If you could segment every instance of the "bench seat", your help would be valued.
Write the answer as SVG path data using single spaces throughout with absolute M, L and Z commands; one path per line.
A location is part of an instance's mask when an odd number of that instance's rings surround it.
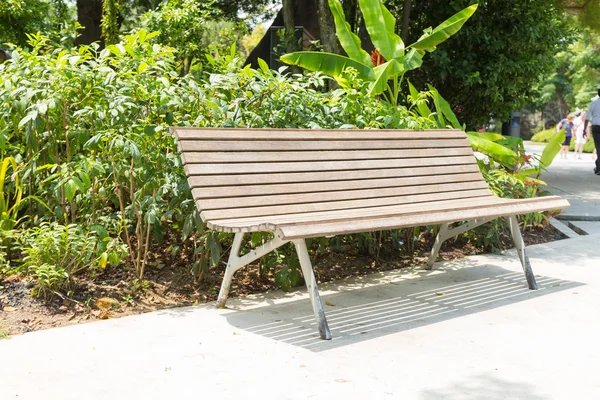
M 558 196 L 523 199 L 503 199 L 493 195 L 483 177 L 465 133 L 458 130 L 411 131 L 407 130 L 327 130 L 170 128 L 178 140 L 179 149 L 192 193 L 204 222 L 212 229 L 235 233 L 232 247 L 217 304 L 224 307 L 234 272 L 240 268 L 288 242 L 294 242 L 322 338 L 331 339 L 304 238 L 308 238 L 432 225 L 440 226 L 429 260 L 429 268 L 433 265 L 441 245 L 445 240 L 498 217 L 506 217 L 530 289 L 536 289 L 537 285 L 526 254 L 516 215 L 539 211 L 563 209 L 570 204 Z M 239 255 L 244 233 L 261 231 L 275 233 L 272 240 L 242 256 Z

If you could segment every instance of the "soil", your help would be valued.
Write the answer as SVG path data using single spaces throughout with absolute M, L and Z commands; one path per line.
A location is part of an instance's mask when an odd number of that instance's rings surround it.
M 99 272 L 92 279 L 88 276 L 76 281 L 73 290 L 62 298 L 58 297 L 46 301 L 30 296 L 35 283 L 25 276 L 15 275 L 0 277 L 0 339 L 37 330 L 82 323 L 99 319 L 115 318 L 167 308 L 192 305 L 216 300 L 224 269 L 223 265 L 217 268 L 211 268 L 201 283 L 195 283 L 189 272 L 189 264 L 183 255 L 176 260 L 157 251 L 152 254 L 143 285 L 133 285 L 131 277 L 124 268 L 108 268 Z M 318 283 L 406 267 L 425 263 L 434 238 L 424 234 L 415 244 L 414 255 L 410 256 L 390 246 L 383 246 L 377 259 L 360 254 L 349 246 L 329 249 L 320 254 L 311 255 Z M 231 297 L 263 292 L 278 288 L 274 282 L 274 271 L 267 276 L 259 276 L 257 266 L 251 265 L 236 273 L 230 292 Z M 485 252 L 483 248 L 476 247 L 464 238 L 444 243 L 439 256 L 444 259 L 452 259 Z M 560 232 L 549 225 L 544 228 L 537 228 L 523 233 L 526 245 L 544 243 L 565 238 Z M 508 238 L 501 237 L 500 249 L 510 248 L 512 244 Z M 169 268 L 160 260 L 169 260 Z

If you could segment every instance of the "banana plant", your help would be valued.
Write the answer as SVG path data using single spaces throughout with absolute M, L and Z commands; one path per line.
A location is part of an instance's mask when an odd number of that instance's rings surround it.
M 428 28 L 416 42 L 407 46 L 396 33 L 396 20 L 380 0 L 359 0 L 359 5 L 362 12 L 366 28 L 376 49 L 369 55 L 361 46 L 360 38 L 352 32 L 349 24 L 345 19 L 343 8 L 339 0 L 328 0 L 333 15 L 338 39 L 348 57 L 330 53 L 305 51 L 286 54 L 281 57 L 281 61 L 287 64 L 299 66 L 311 71 L 318 71 L 334 78 L 343 88 L 348 88 L 350 84 L 347 74 L 348 68 L 353 68 L 361 80 L 370 82 L 368 92 L 371 96 L 383 94 L 392 105 L 397 105 L 400 86 L 405 72 L 421 67 L 424 53 L 434 51 L 438 45 L 459 31 L 463 25 L 477 9 L 477 4 L 467 7 L 445 21 L 434 29 Z

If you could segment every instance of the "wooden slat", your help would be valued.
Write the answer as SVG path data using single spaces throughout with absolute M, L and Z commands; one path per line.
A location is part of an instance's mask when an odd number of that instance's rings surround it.
M 395 159 L 425 157 L 460 156 L 465 156 L 472 155 L 472 149 L 464 148 L 420 149 L 400 150 L 372 150 L 350 151 L 298 151 L 264 152 L 259 151 L 253 152 L 187 152 L 182 155 L 183 164 L 194 163 L 229 163 L 252 162 L 278 162 L 311 161 L 354 160 L 379 159 Z
M 359 199 L 408 195 L 412 194 L 437 193 L 442 197 L 444 192 L 487 188 L 487 184 L 482 181 L 470 182 L 403 187 L 389 188 L 340 191 L 309 193 L 235 197 L 214 199 L 202 199 L 200 206 L 207 210 L 215 209 L 259 206 L 270 205 L 278 205 L 308 203 L 328 201 Z M 194 197 L 201 195 L 201 189 L 193 189 L 192 193 Z
M 362 180 L 402 177 L 407 177 L 433 175 L 446 175 L 458 173 L 480 173 L 479 167 L 474 163 L 473 164 L 431 167 L 413 167 L 382 169 L 362 170 L 357 175 L 356 171 L 323 171 L 316 174 L 311 172 L 289 173 L 270 173 L 235 175 L 193 175 L 189 177 L 190 187 L 229 186 L 263 184 L 289 183 L 294 182 L 324 182 L 363 179 Z
M 491 196 L 469 199 L 468 203 L 464 199 L 438 200 L 408 204 L 399 204 L 377 207 L 368 207 L 345 210 L 337 210 L 306 213 L 301 213 L 263 216 L 263 217 L 220 219 L 212 220 L 211 224 L 224 227 L 256 230 L 268 225 L 272 227 L 293 224 L 308 224 L 350 220 L 355 219 L 388 217 L 419 212 L 435 212 L 453 210 L 462 207 L 492 206 L 505 203 L 505 199 Z
M 204 221 L 208 221 L 220 219 L 251 217 L 288 214 L 297 213 L 306 213 L 333 210 L 350 210 L 354 208 L 361 208 L 403 204 L 409 204 L 423 202 L 440 200 L 440 195 L 428 193 L 412 195 L 366 199 L 348 200 L 328 202 L 318 202 L 306 204 L 255 207 L 209 210 L 204 210 L 200 213 Z M 487 188 L 485 189 L 465 190 L 461 191 L 444 193 L 443 200 L 460 199 L 469 199 L 481 197 L 494 197 Z
M 232 129 L 214 128 L 195 128 L 175 127 L 170 129 L 180 141 L 191 140 L 243 140 L 247 141 L 258 140 L 355 140 L 406 139 L 443 139 L 466 138 L 466 134 L 459 130 L 427 130 L 423 131 L 403 130 L 318 130 L 296 129 L 258 129 L 236 128 Z
M 362 140 L 300 141 L 296 140 L 282 141 L 271 140 L 257 141 L 237 141 L 215 140 L 186 140 L 180 141 L 180 151 L 185 152 L 256 152 L 293 150 L 300 151 L 353 150 L 374 150 L 397 149 L 435 149 L 461 147 L 470 149 L 469 142 L 465 139 L 445 139 L 434 138 L 426 140 L 414 140 L 410 139 L 398 140 Z
M 222 174 L 266 173 L 286 172 L 307 172 L 311 171 L 316 172 L 338 170 L 351 170 L 391 168 L 431 166 L 467 164 L 475 164 L 475 156 L 456 156 L 451 157 L 381 160 L 334 161 L 312 162 L 272 163 L 247 163 L 225 164 L 186 164 L 185 166 L 187 175 Z
M 426 185 L 448 183 L 456 183 L 478 181 L 482 180 L 480 172 L 474 173 L 446 175 L 438 175 L 417 177 L 361 180 L 350 180 L 338 182 L 331 182 L 325 183 L 321 182 L 281 184 L 225 186 L 200 188 L 194 193 L 197 200 L 203 199 L 248 196 L 271 195 L 276 194 L 309 193 L 347 190 L 370 189 L 398 187 L 420 185 Z
M 298 225 L 281 226 L 276 229 L 281 238 L 290 240 L 300 238 L 316 237 L 393 229 L 407 227 L 454 222 L 480 218 L 489 218 L 549 210 L 562 209 L 569 206 L 568 201 L 559 197 L 553 196 L 549 198 L 522 199 L 516 200 L 505 199 L 507 204 L 490 207 L 469 208 L 467 204 L 459 209 L 451 211 L 427 213 L 418 213 L 389 218 L 369 218 L 358 220 L 352 220 L 322 224 Z

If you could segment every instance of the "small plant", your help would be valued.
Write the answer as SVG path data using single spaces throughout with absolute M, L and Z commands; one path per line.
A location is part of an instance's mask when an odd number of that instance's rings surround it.
M 82 270 L 97 268 L 104 268 L 109 260 L 118 260 L 119 256 L 98 250 L 106 249 L 104 242 L 99 242 L 97 234 L 93 231 L 88 231 L 78 224 L 62 225 L 54 222 L 49 224 L 45 222 L 39 227 L 28 230 L 21 235 L 20 240 L 24 256 L 21 268 L 32 275 L 36 281 L 36 285 L 32 291 L 32 295 L 46 298 L 53 294 L 58 294 L 68 288 L 72 282 L 72 278 Z
M 4 327 L 5 326 L 0 326 L 0 340 L 5 339 L 11 338 L 8 332 L 8 328 Z

